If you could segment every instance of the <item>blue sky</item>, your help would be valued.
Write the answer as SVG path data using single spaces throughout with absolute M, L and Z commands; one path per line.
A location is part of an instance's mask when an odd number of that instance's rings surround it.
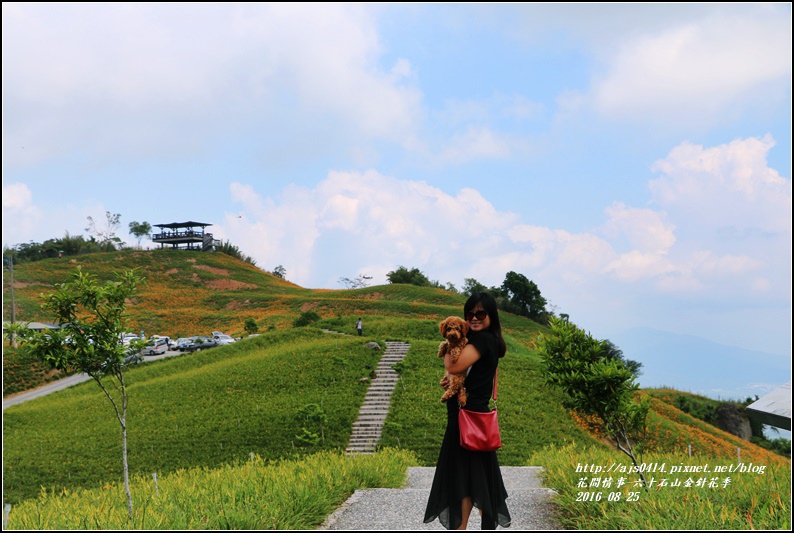
M 119 237 L 134 245 L 128 223 L 208 222 L 216 238 L 231 241 L 267 271 L 282 264 L 289 280 L 308 288 L 343 288 L 338 279 L 367 275 L 379 285 L 396 266 L 417 267 L 431 279 L 461 287 L 467 277 L 498 286 L 511 269 L 536 282 L 551 308 L 603 339 L 632 328 L 651 328 L 790 358 L 791 344 L 791 11 L 789 3 L 627 4 L 48 4 L 3 2 L 3 246 L 85 233 L 88 215 L 102 221 L 106 211 L 122 214 Z

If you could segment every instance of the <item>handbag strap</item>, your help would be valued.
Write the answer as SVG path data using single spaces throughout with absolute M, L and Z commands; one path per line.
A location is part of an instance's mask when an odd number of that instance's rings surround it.
M 497 410 L 497 391 L 498 379 L 497 381 L 498 375 L 498 369 L 496 369 L 495 372 L 493 390 L 492 395 L 494 402 L 494 410 Z
M 493 389 L 492 396 L 495 402 L 497 399 L 497 389 L 498 379 L 497 381 L 498 375 L 498 369 L 496 369 L 495 372 Z

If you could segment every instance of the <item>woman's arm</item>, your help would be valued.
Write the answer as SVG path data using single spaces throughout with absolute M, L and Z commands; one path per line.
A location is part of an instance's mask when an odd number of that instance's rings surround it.
M 463 349 L 459 356 L 458 360 L 454 364 L 450 362 L 450 356 L 448 352 L 444 358 L 445 369 L 450 373 L 459 374 L 464 372 L 480 358 L 480 353 L 473 345 L 467 344 Z

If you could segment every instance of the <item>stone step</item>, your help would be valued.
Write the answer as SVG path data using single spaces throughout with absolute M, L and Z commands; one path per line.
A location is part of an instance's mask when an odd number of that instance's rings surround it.
M 358 428 L 369 427 L 382 427 L 385 421 L 385 416 L 377 419 L 363 420 L 358 420 L 353 424 L 352 428 L 354 431 Z
M 363 426 L 382 425 L 387 417 L 386 413 L 379 415 L 366 415 L 358 418 L 353 424 L 352 428 Z

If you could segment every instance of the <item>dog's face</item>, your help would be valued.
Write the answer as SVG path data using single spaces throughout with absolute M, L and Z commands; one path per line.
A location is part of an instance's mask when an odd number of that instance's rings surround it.
M 466 338 L 469 328 L 469 324 L 461 318 L 453 316 L 450 316 L 440 323 L 440 334 L 451 343 L 455 344 Z

